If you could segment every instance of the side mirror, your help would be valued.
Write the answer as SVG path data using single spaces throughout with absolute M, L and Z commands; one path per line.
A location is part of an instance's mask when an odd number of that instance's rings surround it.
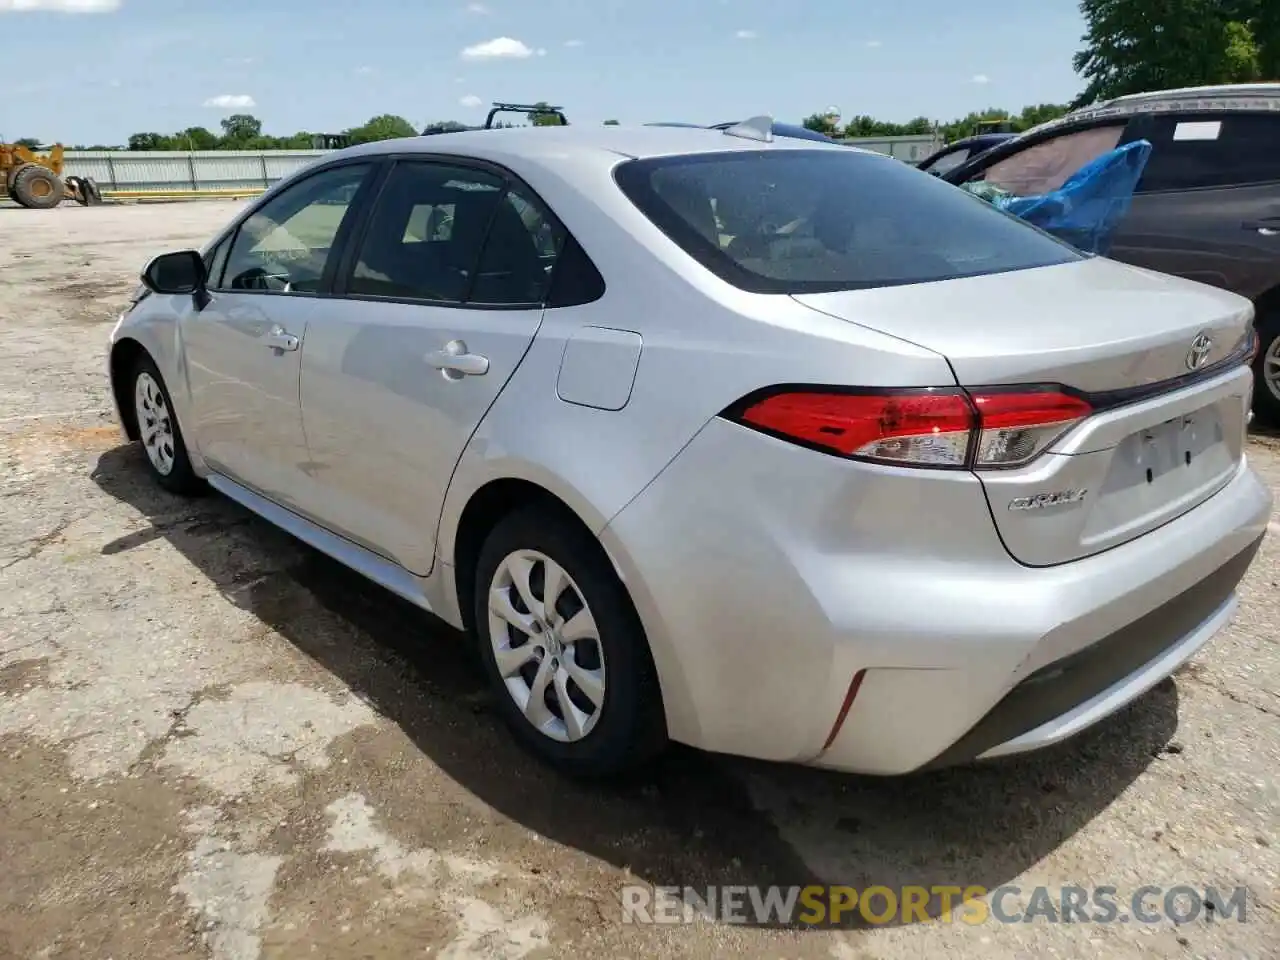
M 143 284 L 154 293 L 164 295 L 194 295 L 204 290 L 208 281 L 203 259 L 197 251 L 185 250 L 157 256 L 148 263 L 141 276 Z

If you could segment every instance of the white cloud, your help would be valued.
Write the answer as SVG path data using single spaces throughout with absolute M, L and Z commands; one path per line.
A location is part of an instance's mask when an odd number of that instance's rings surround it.
M 984 85 L 990 83 L 990 79 L 987 75 L 979 73 L 975 75 L 971 78 L 971 82 L 975 84 Z
M 572 48 L 578 47 L 582 47 L 584 44 L 582 40 L 575 39 L 571 39 L 564 42 L 564 46 Z
M 48 11 L 68 13 L 96 13 L 113 12 L 121 8 L 121 0 L 0 0 L 0 13 L 9 12 Z
M 878 40 L 868 40 L 865 44 L 866 47 L 871 48 L 878 48 L 882 46 L 882 41 Z
M 204 106 L 223 109 L 245 109 L 255 107 L 255 99 L 249 95 L 242 95 L 224 94 L 209 98 L 204 102 Z
M 539 48 L 535 51 L 537 56 L 542 57 L 547 55 L 547 50 L 544 48 Z
M 462 106 L 471 109 L 475 109 L 482 106 L 483 102 L 480 97 L 473 94 L 469 94 L 460 98 L 459 103 Z
M 470 60 L 503 59 L 524 59 L 533 55 L 533 51 L 525 44 L 519 40 L 508 37 L 500 37 L 464 48 L 461 52 L 461 57 Z
M 466 5 L 466 12 L 476 15 L 482 16 L 489 15 L 491 12 L 488 7 L 481 3 L 473 2 Z
M 366 65 L 358 66 L 354 71 L 355 74 L 365 76 L 371 75 L 376 72 L 374 67 Z
M 249 56 L 241 57 L 227 58 L 225 62 L 231 65 L 250 65 L 257 62 L 257 58 Z
M 758 35 L 757 35 L 756 31 L 748 29 L 740 29 L 735 34 L 736 39 L 743 40 L 749 40 L 756 39 Z

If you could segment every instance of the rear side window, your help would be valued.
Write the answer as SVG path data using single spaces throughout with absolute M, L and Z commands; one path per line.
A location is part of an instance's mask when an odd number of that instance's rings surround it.
M 499 306 L 536 306 L 544 301 L 564 239 L 564 230 L 524 188 L 492 172 L 432 162 L 401 162 L 393 170 L 377 202 L 347 288 L 350 294 L 451 303 Z
M 565 238 L 564 231 L 535 200 L 518 185 L 512 183 L 495 211 L 468 301 L 475 304 L 516 306 L 540 304 L 545 300 L 557 259 Z
M 459 303 L 466 297 L 495 210 L 505 191 L 505 180 L 489 172 L 427 162 L 404 162 L 396 164 L 382 191 L 362 243 L 347 289 L 350 294 Z
M 623 162 L 614 173 L 620 188 L 651 221 L 685 251 L 727 282 L 756 293 L 809 293 L 918 283 L 1031 268 L 1082 259 L 1073 249 L 966 192 L 897 160 L 848 149 L 803 150 L 773 149 L 653 158 Z
M 1137 189 L 1139 193 L 1255 184 L 1280 181 L 1280 114 L 1218 114 L 1194 116 L 1153 116 L 1145 122 L 1141 134 L 1152 142 L 1153 150 Z

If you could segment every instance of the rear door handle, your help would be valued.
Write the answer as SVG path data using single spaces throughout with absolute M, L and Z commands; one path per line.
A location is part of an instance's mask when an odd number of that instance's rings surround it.
M 486 374 L 489 368 L 489 359 L 482 355 L 469 353 L 465 342 L 461 340 L 452 340 L 441 350 L 428 353 L 425 357 L 426 362 L 433 367 L 442 371 L 446 378 L 456 380 L 466 376 L 480 376 Z
M 297 351 L 300 345 L 299 338 L 289 333 L 281 327 L 276 326 L 265 336 L 264 341 L 269 348 L 282 351 Z

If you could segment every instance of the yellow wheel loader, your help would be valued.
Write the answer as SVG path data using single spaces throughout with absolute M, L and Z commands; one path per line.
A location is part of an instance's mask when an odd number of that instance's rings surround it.
M 63 178 L 64 160 L 64 147 L 57 143 L 44 154 L 36 153 L 25 146 L 0 142 L 0 179 L 8 196 L 21 206 L 33 209 L 47 209 L 55 207 L 68 197 L 85 206 L 102 202 L 101 192 L 92 178 L 71 176 Z

